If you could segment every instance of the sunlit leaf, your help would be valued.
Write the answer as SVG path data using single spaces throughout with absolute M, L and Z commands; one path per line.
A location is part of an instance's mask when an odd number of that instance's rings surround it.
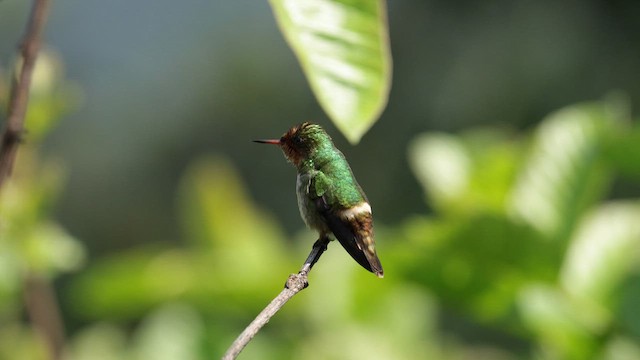
M 571 241 L 561 275 L 562 285 L 573 295 L 600 302 L 610 300 L 612 293 L 622 282 L 631 269 L 640 263 L 640 207 L 640 203 L 622 202 L 608 204 L 597 209 L 582 221 L 577 232 Z
M 463 195 L 467 193 L 470 180 L 471 166 L 470 155 L 460 139 L 448 134 L 425 134 L 414 140 L 409 149 L 409 156 L 413 171 L 432 201 L 436 207 L 447 207 L 460 200 Z
M 609 319 L 606 314 L 596 308 L 590 307 L 588 303 L 584 303 L 568 297 L 556 288 L 541 284 L 531 284 L 522 291 L 519 301 L 519 309 L 526 326 L 539 337 L 542 351 L 546 354 L 546 358 L 591 358 L 597 344 L 593 339 L 604 332 Z
M 20 269 L 6 270 L 4 276 L 26 270 L 48 276 L 77 269 L 84 261 L 84 249 L 80 242 L 58 224 L 49 219 L 51 208 L 62 188 L 64 181 L 64 171 L 58 163 L 50 161 L 41 161 L 32 147 L 21 148 L 20 159 L 14 170 L 13 181 L 8 183 L 0 198 L 0 218 L 4 221 L 0 227 L 0 249 L 11 254 L 11 259 L 0 259 L 0 267 L 11 263 L 15 266 L 19 265 Z M 0 276 L 0 290 L 2 286 L 2 276 Z
M 357 143 L 363 135 L 374 123 L 386 105 L 391 79 L 391 57 L 389 48 L 385 0 L 269 0 L 280 28 L 297 57 L 320 104 L 336 125 L 351 143 Z
M 491 209 L 497 212 L 504 212 L 504 203 L 512 184 L 516 165 L 521 154 L 519 148 L 510 141 L 504 132 L 488 129 L 468 131 L 461 136 L 438 133 L 431 133 L 418 136 L 409 146 L 409 158 L 412 169 L 428 196 L 429 204 L 438 210 L 448 212 L 454 211 L 471 212 L 481 209 Z
M 39 141 L 54 127 L 64 114 L 78 107 L 82 97 L 82 90 L 77 84 L 66 78 L 64 64 L 59 54 L 52 49 L 46 48 L 40 52 L 34 69 L 30 91 L 29 105 L 26 112 L 25 125 L 28 130 L 28 138 L 29 142 Z
M 583 105 L 563 109 L 546 118 L 535 133 L 530 153 L 523 167 L 510 200 L 509 205 L 512 215 L 516 218 L 526 222 L 552 239 L 561 239 L 565 241 L 580 214 L 591 204 L 601 196 L 606 187 L 606 182 L 609 178 L 609 173 L 599 161 L 601 153 L 602 137 L 613 125 L 603 106 L 595 105 Z
M 28 237 L 22 239 L 28 262 L 32 271 L 37 271 L 45 273 L 49 273 L 57 271 L 66 272 L 77 269 L 84 263 L 85 257 L 85 252 L 83 247 L 79 241 L 66 232 L 67 231 L 57 224 L 52 222 L 42 222 L 33 227 Z

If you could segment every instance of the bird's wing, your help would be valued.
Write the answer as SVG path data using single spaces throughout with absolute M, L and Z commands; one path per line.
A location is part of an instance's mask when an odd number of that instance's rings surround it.
M 381 278 L 383 274 L 382 267 L 376 253 L 373 237 L 372 218 L 370 208 L 365 201 L 366 206 L 358 209 L 352 208 L 348 209 L 332 207 L 329 204 L 337 202 L 327 200 L 331 195 L 331 189 L 327 177 L 320 173 L 313 178 L 309 187 L 309 194 L 314 201 L 318 212 L 336 238 L 353 259 L 357 261 L 360 265 L 369 271 L 376 273 Z

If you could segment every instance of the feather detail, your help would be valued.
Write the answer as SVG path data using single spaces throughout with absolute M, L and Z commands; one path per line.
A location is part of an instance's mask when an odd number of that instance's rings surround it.
M 337 216 L 331 212 L 326 204 L 319 204 L 318 208 L 327 225 L 333 234 L 340 243 L 351 256 L 355 260 L 364 268 L 374 273 L 381 278 L 383 277 L 383 269 L 376 252 L 373 231 L 373 224 L 370 205 L 366 201 L 351 208 L 340 211 Z

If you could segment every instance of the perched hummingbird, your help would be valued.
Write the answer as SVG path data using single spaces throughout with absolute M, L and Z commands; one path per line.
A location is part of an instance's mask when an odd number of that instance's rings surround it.
M 268 140 L 254 140 L 259 143 L 279 145 L 287 160 L 297 168 L 297 176 L 296 189 L 299 209 L 302 217 L 307 226 L 318 231 L 322 239 L 332 233 L 345 249 L 359 264 L 379 277 L 383 278 L 383 269 L 375 249 L 371 208 L 365 195 L 355 178 L 343 154 L 336 148 L 328 134 L 318 125 L 305 122 L 290 129 L 280 139 Z

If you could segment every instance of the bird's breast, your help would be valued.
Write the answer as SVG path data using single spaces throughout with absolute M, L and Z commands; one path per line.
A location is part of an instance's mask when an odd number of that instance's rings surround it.
M 326 232 L 326 225 L 321 218 L 309 193 L 312 175 L 308 173 L 301 173 L 297 175 L 296 190 L 299 211 L 302 218 L 306 225 L 321 232 Z

